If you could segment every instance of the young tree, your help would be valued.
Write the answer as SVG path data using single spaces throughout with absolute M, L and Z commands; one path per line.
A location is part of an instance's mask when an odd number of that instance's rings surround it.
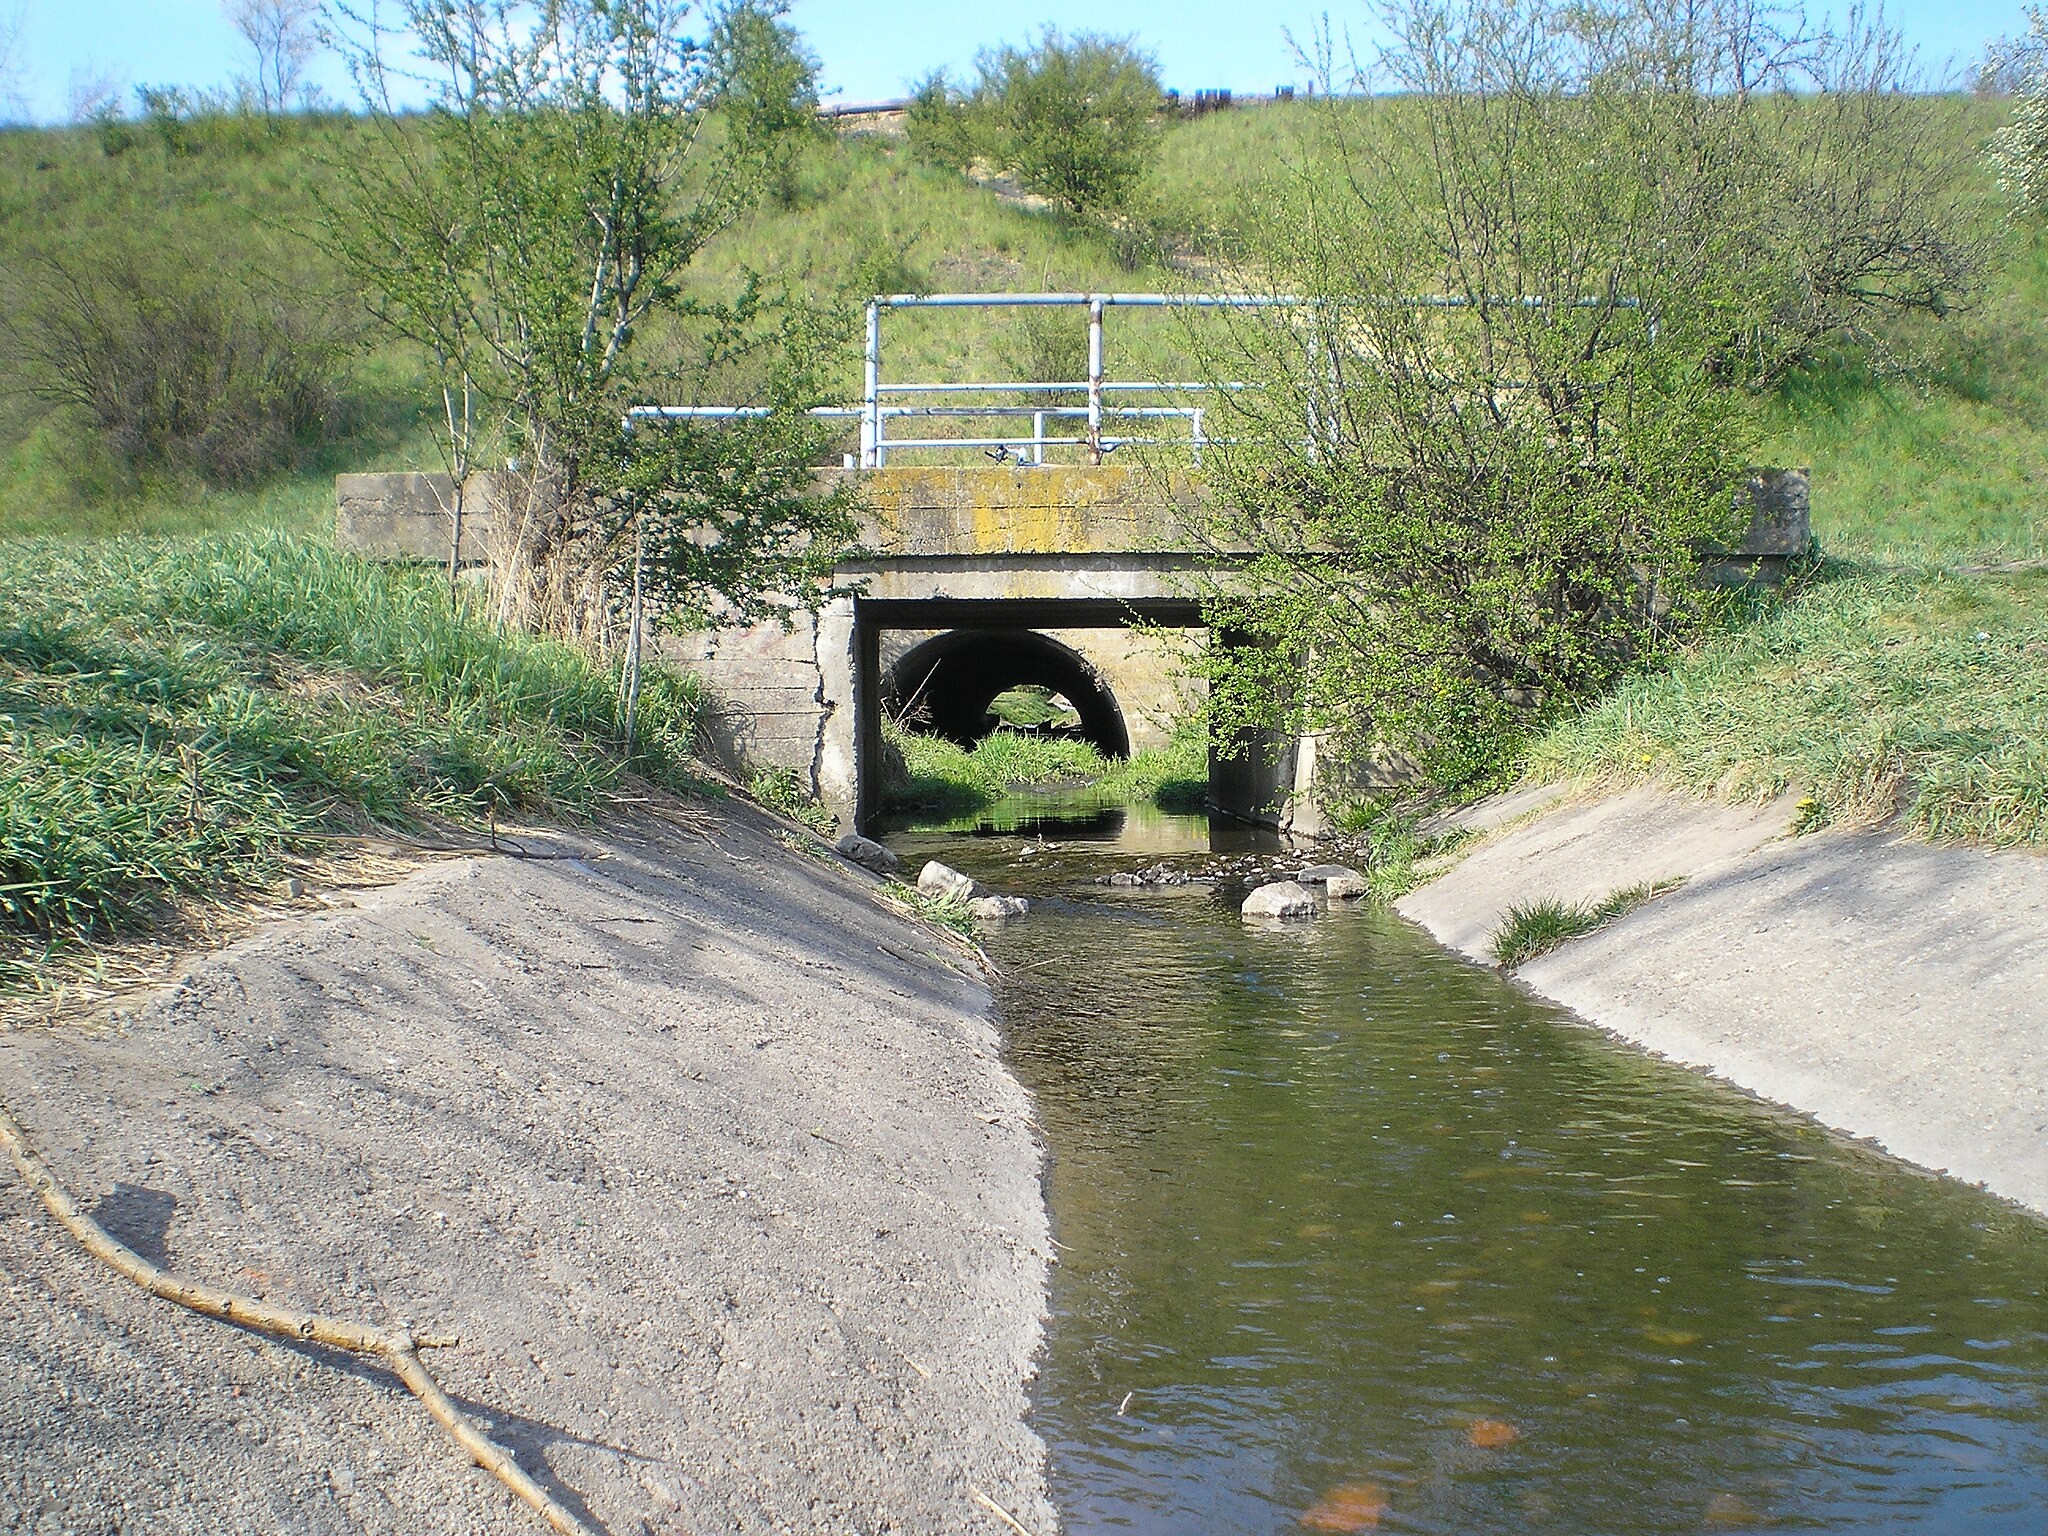
M 954 89 L 944 71 L 936 71 L 921 79 L 914 88 L 906 114 L 906 136 L 913 156 L 922 162 L 945 170 L 965 173 L 981 154 L 974 117 L 965 99 Z
M 67 121 L 80 126 L 107 122 L 121 117 L 128 87 L 117 75 L 88 64 L 72 68 L 67 87 Z
M 2048 210 L 2048 13 L 2037 7 L 2028 7 L 2029 32 L 2026 38 L 2003 53 L 2015 99 L 2011 121 L 1999 129 L 1991 144 L 1991 159 L 2003 185 L 2018 205 L 2032 214 Z
M 813 497 L 809 478 L 821 438 L 801 409 L 815 399 L 824 359 L 822 330 L 800 306 L 769 304 L 754 283 L 724 304 L 683 297 L 682 276 L 708 240 L 756 203 L 773 179 L 783 125 L 750 111 L 715 116 L 716 94 L 758 76 L 754 59 L 735 55 L 722 70 L 683 30 L 688 8 L 674 0 L 403 0 L 384 14 L 345 12 L 338 40 L 370 107 L 378 148 L 354 147 L 333 165 L 341 195 L 327 211 L 323 236 L 385 326 L 420 345 L 444 393 L 453 468 L 505 456 L 519 492 L 498 550 L 501 611 L 585 641 L 605 642 L 618 628 L 622 566 L 675 616 L 759 617 L 806 590 L 851 530 L 846 493 Z M 778 409 L 742 427 L 622 432 L 621 413 L 633 402 L 680 401 L 743 372 Z M 399 105 L 423 90 L 431 109 L 416 117 Z
M 254 57 L 255 74 L 248 84 L 257 108 L 265 117 L 281 117 L 303 96 L 306 68 L 319 51 L 319 0 L 224 0 L 223 9 L 229 22 L 248 45 Z
M 1701 550 L 1727 545 L 1743 518 L 1736 501 L 1760 435 L 1754 387 L 1769 383 L 1864 310 L 1940 303 L 1968 274 L 1968 240 L 1945 218 L 1908 115 L 1892 112 L 1901 83 L 1889 37 L 1813 33 L 1795 12 L 1653 0 L 1598 9 L 1568 0 L 1476 0 L 1453 11 L 1417 0 L 1386 8 L 1388 99 L 1328 105 L 1287 186 L 1268 203 L 1245 286 L 1294 293 L 1305 302 L 1242 317 L 1211 369 L 1261 387 L 1222 395 L 1209 427 L 1227 441 L 1204 465 L 1222 507 L 1210 536 L 1253 557 L 1239 579 L 1208 594 L 1214 653 L 1220 723 L 1330 730 L 1446 783 L 1468 780 L 1497 764 L 1529 728 L 1654 656 L 1713 607 L 1698 578 Z
M 978 82 L 966 106 L 979 145 L 1023 186 L 1074 214 L 1103 214 L 1123 209 L 1156 150 L 1162 94 L 1155 61 L 1130 38 L 1082 32 L 1069 38 L 1048 27 L 1035 45 L 985 51 L 977 60 Z

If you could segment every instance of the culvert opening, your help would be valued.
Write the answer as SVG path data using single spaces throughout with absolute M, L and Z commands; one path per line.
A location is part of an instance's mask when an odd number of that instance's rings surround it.
M 968 749 L 1000 727 L 1066 735 L 1089 742 L 1107 757 L 1128 758 L 1130 742 L 1122 711 L 1107 686 L 1078 652 L 1048 636 L 1029 630 L 952 630 L 910 648 L 885 671 L 880 698 L 886 713 L 913 729 L 939 735 Z

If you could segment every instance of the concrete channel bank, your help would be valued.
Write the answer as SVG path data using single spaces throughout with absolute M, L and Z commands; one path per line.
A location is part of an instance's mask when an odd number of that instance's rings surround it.
M 1947 1173 L 2048 1215 L 2048 858 L 1922 844 L 1883 829 L 1790 835 L 1792 804 L 1732 808 L 1646 788 L 1594 798 L 1553 789 L 1502 796 L 1463 814 L 1484 839 L 1444 873 L 1401 899 L 1397 908 L 1448 946 L 1479 960 L 1509 907 L 1540 900 L 1587 901 L 1649 881 L 1685 882 L 1607 927 L 1524 964 L 1519 981 L 1611 1033 L 1879 1144 L 1898 1158 Z
M 677 818 L 652 807 L 624 823 L 527 840 L 545 858 L 461 857 L 291 919 L 197 963 L 168 991 L 99 1020 L 0 1033 L 0 1093 L 86 1208 L 131 1246 L 184 1275 L 369 1322 L 462 1336 L 432 1360 L 448 1390 L 572 1510 L 609 1533 L 1001 1532 L 983 1499 L 1048 1532 L 1042 1446 L 1024 1423 L 1050 1254 L 1031 1102 L 1001 1064 L 988 994 L 970 958 L 876 900 L 863 873 L 795 850 L 780 825 L 743 807 Z M 542 1522 L 464 1458 L 392 1378 L 358 1362 L 246 1333 L 148 1298 L 86 1257 L 8 1170 L 0 1185 L 0 1530 L 533 1533 Z

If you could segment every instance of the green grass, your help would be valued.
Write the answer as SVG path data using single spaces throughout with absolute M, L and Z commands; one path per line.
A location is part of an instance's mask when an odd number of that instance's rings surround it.
M 1640 676 L 1535 744 L 1530 763 L 1537 775 L 1661 780 L 1731 797 L 1758 799 L 1797 789 L 1811 798 L 1803 825 L 1877 820 L 1898 812 L 1908 828 L 1925 836 L 2012 845 L 2048 843 L 2048 574 L 1971 578 L 1924 567 L 1897 569 L 1834 565 L 1798 595 L 1659 672 Z
M 1640 677 L 1534 744 L 1531 771 L 1667 780 L 1702 790 L 1755 796 L 1793 787 L 1813 797 L 1810 826 L 1902 812 L 1921 834 L 2024 845 L 2048 842 L 2042 696 L 2048 685 L 2039 578 L 1970 574 L 1966 567 L 2048 558 L 2048 232 L 2007 232 L 1979 304 L 1900 335 L 1884 367 L 1849 355 L 1791 379 L 1773 404 L 1765 461 L 1813 466 L 1815 529 L 1833 563 L 1795 594 L 1702 641 L 1665 672 Z M 727 294 L 747 269 L 779 274 L 845 311 L 872 289 L 1160 288 L 1200 282 L 1200 267 L 1127 266 L 1115 237 L 917 164 L 886 134 L 849 134 L 808 151 L 787 202 L 766 208 L 710 244 L 687 281 L 696 294 Z M 230 133 L 178 155 L 146 131 L 114 156 L 91 130 L 0 130 L 0 272 L 37 232 L 199 250 L 288 291 L 354 305 L 300 229 L 310 221 L 322 156 L 364 152 L 371 138 L 341 117 L 291 122 L 281 133 Z M 332 474 L 349 469 L 435 467 L 419 367 L 400 348 L 381 347 L 349 362 L 342 435 L 296 468 L 250 489 L 222 491 L 114 465 L 68 417 L 0 398 L 0 534 L 91 539 L 140 533 L 216 538 L 234 529 L 277 529 L 317 542 L 332 525 Z M 1171 129 L 1144 192 L 1145 212 L 1184 252 L 1229 251 L 1255 188 L 1312 141 L 1309 106 L 1214 114 Z M 1198 802 L 1205 773 L 1190 760 L 1156 775 L 1144 756 L 1123 768 L 1067 754 L 1068 744 L 999 742 L 974 754 L 921 746 L 902 802 L 972 811 L 1014 783 L 1088 777 L 1114 795 Z M 1029 368 L 1047 344 L 1001 311 L 904 312 L 889 322 L 884 377 L 995 378 Z M 1111 370 L 1127 377 L 1181 372 L 1184 333 L 1173 316 L 1119 314 L 1110 335 Z M 1988 133 L 1997 105 L 1950 100 L 1931 106 Z M 0 550 L 8 570 L 59 554 Z
M 810 794 L 797 773 L 786 767 L 767 767 L 751 773 L 747 787 L 748 793 L 760 804 L 809 828 L 822 836 L 835 836 L 838 823 L 832 812 Z
M 177 896 L 211 896 L 267 884 L 333 834 L 442 821 L 473 824 L 504 814 L 575 816 L 594 811 L 628 765 L 615 735 L 616 678 L 567 648 L 500 633 L 429 576 L 372 565 L 305 542 L 274 535 L 197 540 L 15 541 L 0 545 L 0 985 L 25 981 L 52 951 L 135 930 Z M 657 673 L 642 694 L 642 743 L 630 766 L 658 780 L 687 785 L 699 691 L 693 679 Z
M 1489 952 L 1502 967 L 1514 967 L 1619 919 L 1656 896 L 1676 888 L 1678 880 L 1635 885 L 1609 894 L 1596 902 L 1569 904 L 1550 899 L 1510 907 L 1489 942 Z
M 1943 322 L 1919 325 L 1900 338 L 1902 362 L 1885 369 L 1851 356 L 1789 379 L 1776 404 L 1773 435 L 1762 457 L 1778 463 L 1812 466 L 1815 530 L 1829 552 L 1893 564 L 1980 564 L 2039 558 L 2048 553 L 2048 285 L 2048 229 L 2010 231 L 1976 307 Z
M 1085 787 L 1102 803 L 1151 803 L 1171 811 L 1199 812 L 1206 805 L 1208 770 L 1206 741 L 1193 729 L 1180 733 L 1167 747 L 1142 751 L 1121 762 L 1107 759 L 1086 740 L 997 729 L 970 750 L 941 737 L 904 731 L 892 725 L 887 728 L 888 740 L 902 756 L 907 776 L 887 789 L 884 800 L 892 808 L 945 817 L 969 813 L 992 804 L 1014 790 L 1030 788 Z
M 1431 864 L 1474 838 L 1469 828 L 1453 827 L 1424 831 L 1424 803 L 1397 793 L 1366 797 L 1324 808 L 1334 835 L 1331 856 L 1359 865 L 1366 878 L 1369 900 L 1388 905 L 1431 876 Z

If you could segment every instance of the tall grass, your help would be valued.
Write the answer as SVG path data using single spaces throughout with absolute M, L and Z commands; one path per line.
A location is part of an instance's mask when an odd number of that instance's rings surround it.
M 1797 788 L 1810 798 L 1804 825 L 1873 821 L 1899 812 L 1907 827 L 1926 836 L 2010 845 L 2048 843 L 2048 574 L 1969 578 L 1933 569 L 1888 569 L 1835 564 L 1803 592 L 1659 673 L 1639 676 L 1534 744 L 1529 761 L 1537 774 L 1659 779 L 1735 797 L 1762 798 Z
M 131 928 L 175 895 L 209 895 L 272 881 L 324 833 L 506 815 L 588 813 L 628 765 L 616 741 L 616 678 L 565 647 L 502 634 L 428 575 L 382 567 L 272 534 L 185 542 L 121 539 L 90 545 L 35 540 L 0 544 L 0 981 L 19 978 L 46 949 Z M 699 693 L 694 679 L 658 672 L 641 697 L 641 746 L 629 765 L 662 780 L 687 782 Z

